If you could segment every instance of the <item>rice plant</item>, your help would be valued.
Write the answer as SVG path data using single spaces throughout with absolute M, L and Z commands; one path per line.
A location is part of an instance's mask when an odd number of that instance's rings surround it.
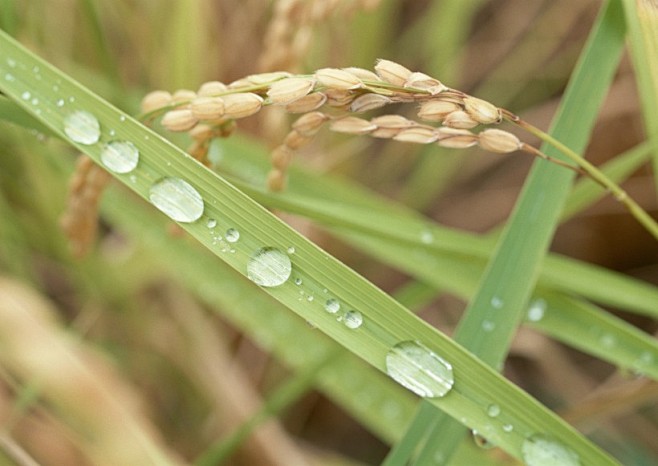
M 0 366 L 2 370 L 0 454 L 3 464 L 417 464 L 639 465 L 655 463 L 658 345 L 653 334 L 658 310 L 655 175 L 658 134 L 655 118 L 658 7 L 651 1 L 631 0 L 541 2 L 316 0 L 162 2 L 69 0 L 65 2 L 1 2 L 0 31 L 0 212 Z

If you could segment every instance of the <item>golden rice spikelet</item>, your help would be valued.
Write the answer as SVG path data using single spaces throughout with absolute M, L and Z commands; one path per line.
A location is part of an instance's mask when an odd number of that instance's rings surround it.
M 460 129 L 470 129 L 478 125 L 480 123 L 472 118 L 470 114 L 465 111 L 461 110 L 457 110 L 450 113 L 445 117 L 443 121 L 443 125 L 451 128 Z
M 190 136 L 197 142 L 203 142 L 214 137 L 215 133 L 215 128 L 207 124 L 198 124 L 189 132 Z
M 190 105 L 190 109 L 195 117 L 200 120 L 215 120 L 223 116 L 224 112 L 224 101 L 219 97 L 214 97 L 206 96 L 204 97 L 198 97 L 193 100 Z
M 351 104 L 355 97 L 354 93 L 348 90 L 340 89 L 329 89 L 329 88 L 324 91 L 327 97 L 327 104 L 333 107 L 345 107 Z
M 272 169 L 268 174 L 266 183 L 269 190 L 276 192 L 284 191 L 286 184 L 286 176 L 284 171 L 277 169 Z
M 208 81 L 210 82 L 203 83 L 200 87 L 197 92 L 198 96 L 215 96 L 225 92 L 229 89 L 225 84 L 218 81 Z
M 428 91 L 432 95 L 436 95 L 448 89 L 445 85 L 444 85 L 438 80 L 427 75 L 423 73 L 417 72 L 413 72 L 405 82 L 404 85 L 405 88 L 413 88 L 420 89 Z
M 460 149 L 468 148 L 474 146 L 478 141 L 478 136 L 467 130 L 442 127 L 436 129 L 435 132 L 439 137 L 437 144 L 442 147 Z
M 302 116 L 293 123 L 292 128 L 298 132 L 302 136 L 310 137 L 316 134 L 321 127 L 329 118 L 328 116 L 320 112 L 311 112 Z
M 437 141 L 439 137 L 435 132 L 433 127 L 417 126 L 417 127 L 413 127 L 402 129 L 393 137 L 394 140 L 402 142 L 407 142 L 419 144 L 429 144 Z
M 290 147 L 284 145 L 280 145 L 275 148 L 270 154 L 272 165 L 275 169 L 281 170 L 285 170 L 289 165 L 293 158 L 294 154 Z
M 372 137 L 383 138 L 392 138 L 397 134 L 404 129 L 414 125 L 416 123 L 399 115 L 385 115 L 371 119 L 373 120 L 370 121 L 378 127 L 370 134 Z
M 263 98 L 253 93 L 238 93 L 234 94 L 229 94 L 222 97 L 224 102 L 225 114 L 227 118 L 237 119 L 246 117 L 255 114 L 262 108 Z
M 291 113 L 305 113 L 314 111 L 323 105 L 327 101 L 327 97 L 324 93 L 318 92 L 313 92 L 315 93 L 308 94 L 286 105 L 285 108 L 286 112 Z
M 485 124 L 499 123 L 502 119 L 502 113 L 500 109 L 494 105 L 486 101 L 470 96 L 464 97 L 464 104 L 465 110 L 473 120 L 477 121 L 478 123 Z
M 245 79 L 251 83 L 258 85 L 267 83 L 290 77 L 292 75 L 288 72 L 279 71 L 277 72 L 270 72 L 250 75 Z
M 170 131 L 177 132 L 184 132 L 193 128 L 198 122 L 198 120 L 190 109 L 175 109 L 177 110 L 172 110 L 165 113 L 161 121 L 163 127 Z
M 358 77 L 347 71 L 334 68 L 325 68 L 316 71 L 315 76 L 318 82 L 330 89 L 347 90 L 351 90 L 363 87 L 363 82 Z
M 375 73 L 371 71 L 362 68 L 354 67 L 349 67 L 341 69 L 355 76 L 363 81 L 381 81 L 381 78 Z
M 361 135 L 367 134 L 378 128 L 376 125 L 367 120 L 356 117 L 348 116 L 333 121 L 330 127 L 332 131 L 350 134 Z
M 436 99 L 423 102 L 419 107 L 418 116 L 421 119 L 427 121 L 443 121 L 449 114 L 461 109 L 461 107 L 456 103 L 448 101 Z
M 375 71 L 380 78 L 389 83 L 399 86 L 404 86 L 404 85 L 412 74 L 412 72 L 400 64 L 384 59 L 379 59 L 375 66 Z
M 296 150 L 300 149 L 308 144 L 312 141 L 312 136 L 305 136 L 295 130 L 293 130 L 288 134 L 284 140 L 284 144 L 291 149 Z
M 316 82 L 312 79 L 304 78 L 293 78 L 295 77 L 282 79 L 273 83 L 267 92 L 267 95 L 273 104 L 285 105 L 293 102 L 307 95 L 313 88 Z
M 179 89 L 174 92 L 172 96 L 173 103 L 179 104 L 180 103 L 184 103 L 186 104 L 198 96 L 194 91 L 187 89 Z
M 478 138 L 478 144 L 485 150 L 497 153 L 509 153 L 518 150 L 522 147 L 522 143 L 514 134 L 498 129 L 487 129 L 479 133 Z
M 367 93 L 369 94 L 364 94 L 353 100 L 350 106 L 350 111 L 356 113 L 364 112 L 375 109 L 380 108 L 392 102 L 393 101 L 389 98 L 383 95 Z
M 169 92 L 161 90 L 157 90 L 149 93 L 142 99 L 141 104 L 141 108 L 142 112 L 146 113 L 165 107 L 169 105 L 173 102 L 172 96 Z

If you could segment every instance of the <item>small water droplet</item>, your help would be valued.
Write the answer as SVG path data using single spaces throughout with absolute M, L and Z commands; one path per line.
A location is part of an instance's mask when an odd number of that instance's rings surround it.
M 179 178 L 167 177 L 158 181 L 150 187 L 149 196 L 151 203 L 173 220 L 184 223 L 190 223 L 196 221 L 202 216 L 204 209 L 204 203 L 202 197 L 195 188 L 185 181 Z
M 35 65 L 32 69 L 33 73 L 37 74 L 41 71 L 40 70 L 39 66 Z
M 424 230 L 426 231 L 421 232 L 421 242 L 425 244 L 431 244 L 434 240 L 434 236 L 432 232 L 428 230 Z
M 116 173 L 123 174 L 131 172 L 137 167 L 139 159 L 139 152 L 135 145 L 127 141 L 112 141 L 105 145 L 100 155 L 101 161 L 105 167 Z
M 74 96 L 70 96 L 68 99 L 69 102 L 72 103 L 76 101 L 74 100 L 76 100 Z
M 512 424 L 504 424 L 502 427 L 503 431 L 507 433 L 511 433 L 512 432 L 514 428 Z
M 363 323 L 363 317 L 360 312 L 355 310 L 350 311 L 346 312 L 343 318 L 343 322 L 345 326 L 351 329 L 356 329 L 360 327 Z
M 100 125 L 95 116 L 88 112 L 84 111 L 75 111 L 67 116 L 64 120 L 64 132 L 69 138 L 75 142 L 86 145 L 95 144 L 100 138 Z
M 298 277 L 294 279 L 294 284 L 299 286 L 300 285 L 303 283 L 302 279 Z
M 58 92 L 60 88 L 59 87 L 59 86 L 55 84 L 55 85 L 52 86 L 53 91 Z
M 503 304 L 503 302 L 501 298 L 494 296 L 491 300 L 491 304 L 495 309 L 499 309 L 502 308 Z
M 230 243 L 234 243 L 238 241 L 240 237 L 240 235 L 239 231 L 233 228 L 229 228 L 225 233 L 225 237 L 226 241 Z
M 15 68 L 17 64 L 17 63 L 14 59 L 10 58 L 7 58 L 6 62 L 10 68 Z
M 616 339 L 614 335 L 610 334 L 605 334 L 600 337 L 599 341 L 603 347 L 609 349 L 615 346 L 616 344 Z
M 35 97 L 36 98 L 32 98 L 31 103 L 31 104 L 36 106 L 37 105 L 39 104 L 39 99 Z
M 31 93 L 29 91 L 25 91 L 21 94 L 21 98 L 24 100 L 29 100 L 31 97 Z
M 332 298 L 332 299 L 327 300 L 324 306 L 324 308 L 328 313 L 335 314 L 340 310 L 340 304 L 338 300 Z
M 494 330 L 496 326 L 497 325 L 493 322 L 489 320 L 484 320 L 482 323 L 482 329 L 486 332 L 490 332 Z
M 65 103 L 64 99 L 58 99 L 56 102 L 56 106 L 59 107 L 63 107 Z
M 497 417 L 500 413 L 501 412 L 501 408 L 496 404 L 490 404 L 487 408 L 487 412 L 488 416 L 493 417 Z
M 216 227 L 217 225 L 217 220 L 213 218 L 209 218 L 206 224 L 208 228 L 212 229 Z
M 296 251 L 294 246 L 289 246 L 287 250 L 288 254 L 294 254 Z
M 113 129 L 112 128 L 109 132 L 109 134 L 112 138 L 113 137 L 116 135 L 116 131 Z
M 522 457 L 528 466 L 580 466 L 580 460 L 577 454 L 557 441 L 543 434 L 534 434 L 524 440 L 521 449 L 522 453 Z
M 313 295 L 310 295 L 307 297 L 307 301 L 310 302 L 314 301 L 314 297 Z
M 446 395 L 451 389 L 454 383 L 454 377 L 451 364 L 420 343 L 412 341 L 405 341 L 395 345 L 388 353 L 386 357 L 386 363 L 387 373 L 398 383 L 420 396 L 427 397 L 441 397 Z
M 247 264 L 247 275 L 249 279 L 258 285 L 265 287 L 273 287 L 280 286 L 288 280 L 291 274 L 292 266 L 290 259 L 287 255 L 278 249 L 271 247 L 265 247 L 256 251 Z
M 533 322 L 537 322 L 543 319 L 547 306 L 546 300 L 540 298 L 533 301 L 530 306 L 527 312 L 527 320 Z
M 129 180 L 130 178 L 130 180 L 133 184 L 137 182 L 137 177 L 134 175 L 130 175 Z
M 126 116 L 125 115 L 121 115 L 119 118 L 120 121 L 123 122 L 126 120 Z
M 5 76 L 5 80 L 9 82 L 13 82 L 15 81 L 15 77 L 11 74 L 10 73 L 6 73 Z
M 475 445 L 483 449 L 490 449 L 494 447 L 495 445 L 494 443 L 490 441 L 477 431 L 476 430 L 472 430 L 472 435 Z

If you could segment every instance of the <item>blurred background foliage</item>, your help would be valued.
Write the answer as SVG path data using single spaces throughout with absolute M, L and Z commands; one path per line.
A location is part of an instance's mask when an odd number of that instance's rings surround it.
M 153 431 L 164 452 L 184 463 L 204 456 L 217 439 L 226 437 L 259 410 L 264 396 L 280 413 L 277 419 L 263 425 L 225 461 L 229 464 L 378 464 L 404 428 L 404 416 L 392 427 L 373 428 L 345 401 L 327 396 L 317 379 L 327 360 L 297 376 L 290 371 L 291 342 L 277 343 L 258 325 L 276 327 L 277 321 L 265 321 L 268 307 L 277 305 L 227 274 L 226 300 L 214 300 L 175 271 L 178 250 L 163 258 L 147 229 L 117 228 L 116 205 L 102 216 L 100 241 L 88 258 L 73 260 L 58 227 L 76 154 L 61 141 L 0 121 L 0 259 L 2 303 L 42 306 L 51 339 L 84 342 L 74 357 L 91 360 L 107 388 L 128 405 L 140 405 L 133 414 L 140 428 Z M 0 26 L 28 47 L 122 109 L 135 114 L 142 96 L 153 89 L 197 88 L 205 80 L 228 82 L 253 73 L 283 69 L 301 73 L 324 67 L 358 66 L 370 69 L 377 58 L 387 58 L 441 79 L 448 85 L 506 107 L 542 129 L 547 127 L 601 3 L 595 0 L 391 0 L 387 1 L 327 0 L 286 1 L 246 0 L 0 0 Z M 508 217 L 532 161 L 527 155 L 496 156 L 476 150 L 457 151 L 325 134 L 295 162 L 310 171 L 341 176 L 410 207 L 447 226 L 477 233 L 493 232 Z M 638 409 L 630 400 L 600 417 L 571 409 L 595 389 L 614 392 L 622 375 L 606 364 L 523 328 L 513 346 L 504 375 L 550 406 L 578 419 L 583 429 L 595 422 L 627 464 L 651 464 L 658 456 L 658 411 L 649 403 Z M 12 464 L 78 464 L 91 464 L 95 457 L 60 419 L 61 411 L 40 398 L 40 381 L 24 381 L 11 366 L 2 366 L 0 389 L 0 461 Z M 607 197 L 559 226 L 551 250 L 658 285 L 658 248 L 652 238 L 613 199 Z M 328 234 L 304 218 L 283 214 L 283 218 L 326 250 L 420 313 L 425 319 L 450 335 L 466 304 L 454 295 L 431 293 L 400 272 Z M 625 56 L 603 108 L 586 156 L 598 166 L 643 140 L 642 119 L 632 66 Z M 235 144 L 275 147 L 287 131 L 286 116 L 269 109 L 241 123 Z M 649 166 L 642 166 L 623 187 L 652 213 L 656 212 L 656 195 Z M 637 315 L 624 317 L 650 334 L 657 330 L 655 321 Z M 23 344 L 48 354 L 47 337 Z M 259 307 L 262 319 L 240 321 L 239 315 Z M 130 196 L 117 190 L 105 201 L 118 204 Z M 29 334 L 29 327 L 16 326 L 4 330 Z M 285 4 L 302 4 L 284 16 Z M 92 401 L 77 408 L 94 412 Z M 644 402 L 657 398 L 655 386 Z M 413 400 L 405 397 L 406 410 L 413 408 Z M 168 239 L 194 246 L 174 235 Z M 334 363 L 331 370 L 352 369 Z M 156 222 L 155 231 L 167 226 Z

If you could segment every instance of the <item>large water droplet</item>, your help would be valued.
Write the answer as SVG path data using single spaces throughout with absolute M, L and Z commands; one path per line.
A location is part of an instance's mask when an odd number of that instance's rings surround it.
M 136 168 L 139 160 L 139 151 L 131 142 L 123 141 L 113 141 L 104 146 L 100 156 L 101 162 L 109 169 L 116 173 L 123 174 L 128 173 Z
M 358 311 L 352 310 L 345 313 L 343 320 L 344 325 L 351 329 L 356 329 L 360 327 L 363 323 L 363 315 Z
M 64 132 L 69 138 L 75 142 L 86 145 L 95 144 L 100 138 L 100 124 L 96 117 L 90 113 L 85 111 L 77 111 L 68 115 L 64 120 Z
M 185 181 L 179 178 L 169 177 L 160 180 L 151 186 L 149 193 L 149 199 L 158 209 L 174 220 L 183 223 L 190 223 L 196 221 L 202 216 L 204 209 L 204 203 L 202 197 L 195 188 Z
M 404 341 L 394 346 L 388 353 L 386 357 L 386 366 L 388 374 L 399 383 L 416 394 L 425 397 L 442 397 L 450 391 L 454 383 L 454 378 L 451 364 L 420 343 L 412 341 Z
M 233 228 L 229 228 L 226 232 L 225 235 L 226 241 L 230 243 L 234 243 L 238 241 L 240 237 L 240 235 L 239 231 Z
M 522 457 L 528 466 L 580 466 L 580 461 L 578 455 L 567 447 L 547 436 L 543 434 L 535 434 L 523 440 L 522 449 Z
M 265 287 L 274 287 L 279 286 L 286 282 L 291 275 L 292 265 L 289 257 L 284 253 L 278 249 L 271 247 L 265 247 L 258 250 L 250 259 L 247 265 L 247 274 L 248 278 L 258 285 Z
M 332 298 L 327 300 L 324 306 L 324 309 L 329 313 L 333 314 L 337 313 L 340 309 L 340 304 L 338 300 Z
M 491 417 L 497 417 L 500 413 L 501 412 L 501 408 L 496 404 L 490 404 L 487 408 L 487 414 Z

